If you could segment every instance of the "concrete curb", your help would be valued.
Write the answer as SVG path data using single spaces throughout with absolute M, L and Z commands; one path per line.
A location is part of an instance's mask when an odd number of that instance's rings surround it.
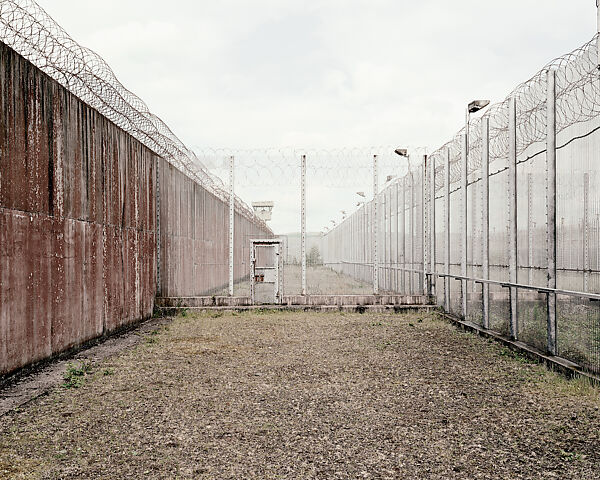
M 168 313 L 183 310 L 194 312 L 235 311 L 235 312 L 268 310 L 269 311 L 304 311 L 327 312 L 371 313 L 398 313 L 410 311 L 433 311 L 438 309 L 433 305 L 423 305 L 417 304 L 415 305 L 265 305 L 243 306 L 185 307 L 181 306 L 175 307 L 158 307 L 159 311 Z

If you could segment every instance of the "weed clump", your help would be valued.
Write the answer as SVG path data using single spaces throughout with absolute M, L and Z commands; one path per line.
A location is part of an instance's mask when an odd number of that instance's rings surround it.
M 81 387 L 85 382 L 85 377 L 90 373 L 92 369 L 91 362 L 87 361 L 83 361 L 78 364 L 71 363 L 70 361 L 67 365 L 66 373 L 62 376 L 64 381 L 62 385 L 63 387 L 68 389 Z

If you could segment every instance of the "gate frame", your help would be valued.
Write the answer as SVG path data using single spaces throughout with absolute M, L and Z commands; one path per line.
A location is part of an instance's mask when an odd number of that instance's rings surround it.
M 273 247 L 275 258 L 274 265 L 275 272 L 274 291 L 274 304 L 281 304 L 283 299 L 284 291 L 284 277 L 283 273 L 284 269 L 284 265 L 282 252 L 282 248 L 284 243 L 283 239 L 250 239 L 250 271 L 251 293 L 251 305 L 255 305 L 256 264 L 255 248 L 259 246 Z

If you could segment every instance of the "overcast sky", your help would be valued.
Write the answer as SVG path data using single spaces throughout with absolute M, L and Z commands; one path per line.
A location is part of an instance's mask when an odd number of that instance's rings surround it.
M 471 0 L 219 0 L 160 0 L 37 0 L 40 5 L 77 41 L 102 55 L 124 85 L 143 99 L 188 146 L 245 148 L 289 146 L 326 147 L 421 144 L 431 151 L 447 141 L 462 125 L 466 103 L 475 98 L 503 99 L 514 86 L 530 77 L 548 61 L 589 41 L 597 29 L 595 0 L 513 0 L 493 1 Z

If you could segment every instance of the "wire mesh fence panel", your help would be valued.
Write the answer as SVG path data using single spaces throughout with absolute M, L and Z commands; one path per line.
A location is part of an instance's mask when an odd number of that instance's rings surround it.
M 450 313 L 458 318 L 462 317 L 462 283 L 460 280 L 452 279 L 450 282 L 449 290 L 451 294 L 450 299 Z
M 509 290 L 499 285 L 493 284 L 490 287 L 490 294 L 489 319 L 490 329 L 498 332 L 504 335 L 509 335 L 510 333 L 509 325 L 510 319 L 510 303 Z
M 559 136 L 559 143 L 566 145 L 558 150 L 557 156 L 558 186 L 557 216 L 558 220 L 558 286 L 563 289 L 599 293 L 598 273 L 599 269 L 598 260 L 598 223 L 600 215 L 600 192 L 598 188 L 600 165 L 600 133 L 596 130 L 598 121 L 592 121 L 585 124 L 571 126 Z M 591 135 L 585 132 L 592 130 Z
M 596 373 L 600 373 L 600 302 L 574 296 L 558 295 L 557 302 L 557 337 L 559 355 L 576 363 Z
M 518 313 L 519 311 L 518 336 L 519 340 L 529 344 L 544 352 L 547 348 L 547 295 L 531 290 L 518 290 Z
M 483 321 L 482 314 L 482 298 L 483 288 L 482 284 L 470 280 L 467 284 L 467 320 L 481 326 Z

